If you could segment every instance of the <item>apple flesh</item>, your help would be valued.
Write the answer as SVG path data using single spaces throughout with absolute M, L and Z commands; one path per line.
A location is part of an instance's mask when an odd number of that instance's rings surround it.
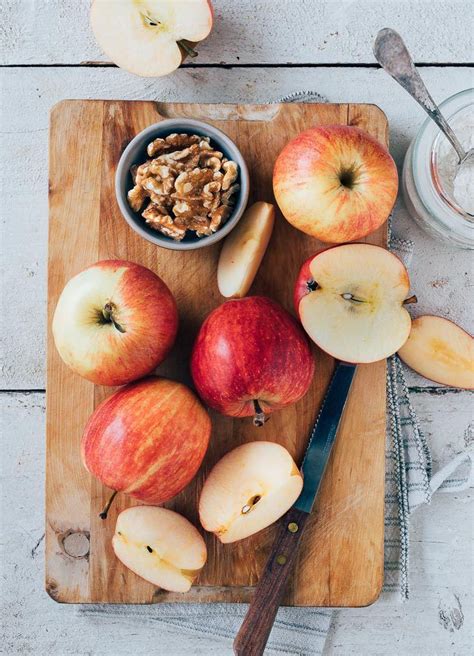
M 261 425 L 265 419 L 265 415 L 296 402 L 304 396 L 310 386 L 314 372 L 314 362 L 308 340 L 298 324 L 290 314 L 275 302 L 265 297 L 254 296 L 225 302 L 208 316 L 198 334 L 191 357 L 191 371 L 195 386 L 201 398 L 212 408 L 223 414 L 235 417 L 254 416 L 255 425 Z
M 257 202 L 247 209 L 237 225 L 226 239 L 220 254 L 217 271 L 218 287 L 223 296 L 229 298 L 240 298 L 246 295 L 250 288 L 260 265 L 268 245 L 273 229 L 275 214 L 273 205 L 265 202 Z
M 167 75 L 180 66 L 185 55 L 197 56 L 192 45 L 206 38 L 212 29 L 213 17 L 212 6 L 209 0 L 133 0 L 94 0 L 91 9 L 90 19 L 93 32 L 99 44 L 112 61 L 120 67 L 139 76 L 150 77 Z
M 408 366 L 421 375 L 435 382 L 449 386 L 467 389 L 474 389 L 474 340 L 472 336 L 454 323 L 441 317 L 427 315 L 419 317 L 413 321 L 409 337 L 398 353 L 400 357 Z
M 313 341 L 323 350 L 339 360 L 354 363 L 369 363 L 384 359 L 397 351 L 406 341 L 410 332 L 411 318 L 403 304 L 416 299 L 406 299 L 410 286 L 408 274 L 402 262 L 395 255 L 380 247 L 367 244 L 346 244 L 321 251 L 304 263 L 296 283 L 294 298 L 296 308 L 304 328 Z
M 178 326 L 178 315 L 175 301 L 170 291 L 162 279 L 150 270 L 136 263 L 118 260 L 107 260 L 96 263 L 75 276 L 66 285 L 59 298 L 52 321 L 52 330 L 56 347 L 63 361 L 74 371 L 97 385 L 115 386 L 128 383 L 152 372 L 164 360 L 174 343 Z
M 311 128 L 292 139 L 283 149 L 276 160 L 273 176 L 273 187 L 276 200 L 285 218 L 296 228 L 324 242 L 340 243 L 359 239 L 373 232 L 385 222 L 389 215 L 396 199 L 398 188 L 398 177 L 396 165 L 385 147 L 364 131 L 352 126 L 332 125 Z
M 187 519 L 175 512 L 164 508 L 148 506 L 136 506 L 125 510 L 119 514 L 112 543 L 115 554 L 122 563 L 140 577 L 165 590 L 184 593 L 188 591 L 206 562 L 207 554 L 205 543 L 198 531 Z
M 150 377 L 122 388 L 99 405 L 87 423 L 82 439 L 81 448 L 83 462 L 88 471 L 108 487 L 150 504 L 160 504 L 174 497 L 192 480 L 200 466 L 207 449 L 211 431 L 211 423 L 208 414 L 194 393 L 183 384 L 162 378 Z
M 294 503 L 299 496 L 303 486 L 303 478 L 289 452 L 279 444 L 263 441 L 256 441 L 239 446 L 227 454 L 214 466 L 204 484 L 199 501 L 199 512 L 201 524 L 208 531 L 214 533 L 222 543 L 230 543 L 247 537 L 265 528 L 280 518 Z

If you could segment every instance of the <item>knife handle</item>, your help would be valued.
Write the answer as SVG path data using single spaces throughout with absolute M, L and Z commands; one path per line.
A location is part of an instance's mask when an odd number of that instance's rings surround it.
M 305 524 L 309 515 L 305 512 L 292 507 L 278 522 L 278 531 L 269 557 L 260 578 L 248 610 L 240 629 L 234 641 L 234 653 L 238 656 L 262 656 L 290 576 L 296 561 L 298 548 Z

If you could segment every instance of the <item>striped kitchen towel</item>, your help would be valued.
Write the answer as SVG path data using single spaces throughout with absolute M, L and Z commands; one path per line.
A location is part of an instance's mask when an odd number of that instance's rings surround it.
M 385 593 L 400 592 L 402 599 L 407 599 L 409 594 L 408 568 L 409 560 L 409 515 L 422 504 L 429 503 L 434 492 L 438 489 L 445 491 L 459 491 L 469 486 L 472 474 L 472 450 L 461 453 L 437 473 L 432 474 L 430 449 L 421 430 L 410 399 L 402 363 L 396 355 L 388 360 L 387 377 L 387 418 L 385 521 Z M 227 639 L 216 646 L 214 654 L 232 654 L 232 642 L 247 610 L 247 605 L 229 604 L 192 605 L 188 604 L 164 604 L 156 606 L 81 606 L 78 612 L 89 616 L 91 623 L 116 622 L 153 629 L 161 625 L 181 631 Z M 322 654 L 331 622 L 332 610 L 313 608 L 284 608 L 279 610 L 266 650 L 269 655 L 312 656 Z M 408 266 L 413 250 L 413 243 L 392 236 L 390 223 L 390 247 Z M 281 102 L 328 102 L 315 92 L 299 92 L 282 98 Z

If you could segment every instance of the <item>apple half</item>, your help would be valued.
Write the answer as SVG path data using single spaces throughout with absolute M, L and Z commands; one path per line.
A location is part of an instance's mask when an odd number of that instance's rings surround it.
M 195 579 L 206 562 L 207 552 L 203 538 L 198 531 L 187 519 L 175 512 L 161 507 L 137 506 L 125 510 L 119 514 L 112 543 L 115 554 L 122 563 L 140 577 L 165 590 L 183 593 L 189 591 Z
M 207 0 L 93 0 L 90 17 L 91 26 L 98 43 L 115 64 L 130 72 L 143 77 L 154 77 L 167 75 L 177 69 L 182 63 L 183 55 L 197 56 L 192 45 L 206 38 L 212 29 L 213 17 L 211 3 Z
M 199 513 L 202 526 L 207 530 L 215 534 L 222 543 L 230 543 L 247 537 L 265 528 L 280 518 L 294 503 L 300 494 L 303 486 L 303 478 L 289 452 L 280 444 L 264 441 L 256 441 L 239 446 L 227 454 L 214 466 L 204 484 L 199 501 Z
M 399 350 L 410 334 L 411 318 L 403 304 L 417 299 L 406 299 L 410 286 L 409 278 L 405 267 L 399 258 L 383 248 L 367 244 L 346 244 L 322 250 L 304 263 L 296 284 L 294 297 L 296 310 L 304 328 L 310 337 L 320 348 L 339 360 L 354 363 L 369 363 L 384 359 Z
M 419 317 L 413 321 L 410 334 L 406 342 L 399 351 L 399 356 L 408 366 L 421 375 L 435 382 L 454 387 L 469 389 L 474 389 L 474 338 L 455 323 L 441 317 L 426 315 Z

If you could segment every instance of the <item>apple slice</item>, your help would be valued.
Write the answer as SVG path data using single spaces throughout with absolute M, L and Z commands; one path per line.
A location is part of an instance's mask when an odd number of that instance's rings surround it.
M 139 576 L 153 584 L 168 591 L 181 592 L 188 592 L 193 582 L 206 562 L 207 553 L 204 541 L 197 529 L 185 518 L 177 513 L 161 507 L 145 506 L 136 506 L 125 510 L 119 514 L 112 543 L 115 554 L 123 564 Z
M 93 32 L 99 44 L 108 56 L 120 67 L 134 74 L 146 77 L 151 77 L 167 75 L 179 67 L 183 58 L 183 51 L 192 56 L 196 54 L 190 45 L 206 38 L 211 31 L 213 19 L 211 3 L 207 0 L 131 0 L 94 0 L 91 9 L 90 19 Z
M 265 202 L 257 202 L 248 208 L 238 224 L 225 240 L 220 256 L 217 271 L 217 277 L 219 290 L 224 297 L 231 298 L 240 298 L 246 295 L 250 288 L 260 265 L 268 245 L 273 229 L 275 214 L 273 205 Z
M 441 317 L 427 315 L 419 317 L 413 321 L 409 338 L 399 351 L 399 356 L 408 366 L 421 375 L 435 382 L 450 386 L 469 389 L 474 389 L 474 340 L 472 336 L 454 323 Z
M 410 286 L 408 274 L 402 262 L 395 255 L 380 247 L 367 244 L 346 244 L 321 251 L 304 263 L 296 284 L 295 293 L 295 305 L 304 328 L 313 341 L 322 349 L 337 359 L 353 363 L 369 363 L 384 359 L 397 351 L 406 341 L 410 331 L 411 319 L 403 304 L 414 299 L 405 300 Z
M 214 466 L 204 484 L 199 503 L 199 513 L 202 526 L 208 531 L 213 532 L 222 543 L 230 543 L 247 537 L 265 528 L 280 518 L 293 504 L 300 494 L 303 484 L 303 478 L 289 452 L 279 444 L 263 441 L 256 441 L 239 446 L 227 454 Z

